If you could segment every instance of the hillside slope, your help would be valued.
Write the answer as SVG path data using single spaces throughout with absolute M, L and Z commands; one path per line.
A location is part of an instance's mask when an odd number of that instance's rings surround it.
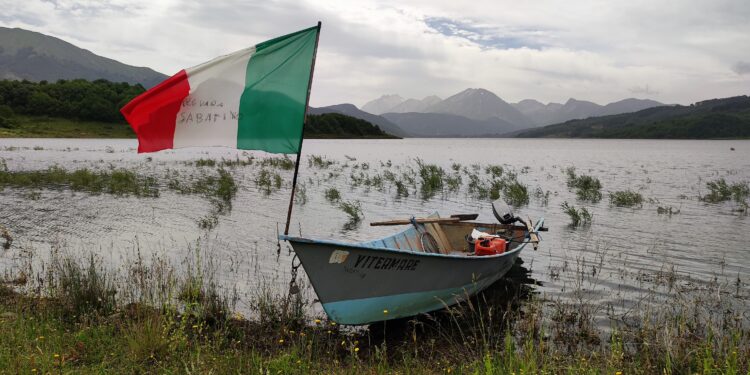
M 687 106 L 663 106 L 650 108 L 636 112 L 568 121 L 564 123 L 547 126 L 517 133 L 516 137 L 536 138 L 540 137 L 551 138 L 632 138 L 655 139 L 706 139 L 729 138 L 750 138 L 750 96 L 737 96 L 728 98 L 707 100 Z
M 57 38 L 43 34 L 18 28 L 8 28 L 0 27 L 0 79 L 27 80 L 36 82 L 43 81 L 55 82 L 60 79 L 70 80 L 79 78 L 89 80 L 104 79 L 114 82 L 127 82 L 133 84 L 139 83 L 148 88 L 154 86 L 168 77 L 149 68 L 132 66 L 107 58 L 98 55 Z

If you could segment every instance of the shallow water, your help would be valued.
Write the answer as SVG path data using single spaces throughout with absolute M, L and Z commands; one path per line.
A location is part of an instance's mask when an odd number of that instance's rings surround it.
M 583 289 L 587 300 L 594 304 L 624 309 L 644 296 L 667 273 L 677 274 L 689 286 L 716 281 L 746 289 L 750 272 L 750 217 L 736 212 L 735 202 L 707 204 L 697 198 L 707 192 L 706 182 L 724 177 L 728 182 L 750 181 L 750 141 L 562 140 L 501 139 L 410 139 L 402 140 L 305 140 L 300 178 L 306 191 L 307 203 L 294 205 L 292 233 L 324 238 L 364 241 L 394 232 L 395 227 L 370 227 L 367 222 L 431 214 L 479 213 L 482 221 L 494 221 L 488 201 L 480 201 L 468 195 L 466 175 L 460 192 L 439 194 L 425 201 L 411 189 L 409 198 L 395 198 L 395 188 L 387 183 L 383 190 L 361 186 L 352 188 L 350 174 L 362 171 L 362 163 L 369 164 L 368 175 L 388 169 L 400 173 L 417 158 L 442 166 L 447 172 L 455 162 L 471 170 L 471 165 L 501 165 L 518 173 L 518 180 L 528 186 L 531 197 L 529 204 L 516 210 L 525 217 L 544 217 L 547 228 L 539 251 L 525 250 L 521 257 L 537 283 L 535 290 L 548 298 L 580 298 L 572 292 Z M 259 167 L 255 165 L 231 169 L 240 186 L 230 214 L 219 216 L 219 225 L 207 235 L 196 223 L 211 210 L 211 203 L 201 196 L 177 194 L 163 187 L 159 198 L 117 197 L 43 188 L 38 199 L 30 199 L 23 189 L 7 188 L 0 192 L 0 222 L 14 237 L 13 247 L 3 254 L 2 264 L 11 272 L 20 251 L 31 248 L 41 254 L 55 246 L 84 254 L 92 251 L 114 267 L 132 261 L 135 252 L 161 254 L 178 264 L 199 239 L 217 269 L 217 277 L 223 285 L 238 288 L 241 297 L 252 293 L 262 281 L 283 289 L 288 282 L 291 257 L 285 247 L 277 258 L 276 231 L 284 225 L 292 171 L 276 170 L 285 180 L 282 189 L 267 195 L 253 183 Z M 227 149 L 185 149 L 137 155 L 134 140 L 30 139 L 0 139 L 0 156 L 11 170 L 33 170 L 58 165 L 67 169 L 125 167 L 146 175 L 163 176 L 170 171 L 179 171 L 185 175 L 215 172 L 216 168 L 188 166 L 185 161 L 270 155 L 260 152 L 246 152 Z M 566 185 L 565 167 L 575 166 L 577 173 L 600 178 L 604 198 L 598 203 L 579 202 Z M 347 215 L 324 199 L 324 189 L 336 186 L 345 201 L 360 200 L 365 217 L 362 224 L 346 230 Z M 609 205 L 608 192 L 628 189 L 640 192 L 647 201 L 640 208 L 620 208 Z M 573 228 L 559 206 L 565 201 L 592 211 L 594 220 L 589 227 Z M 308 155 L 320 155 L 337 163 L 325 170 L 308 166 Z M 670 206 L 680 211 L 678 215 L 657 215 L 657 206 Z M 536 188 L 551 192 L 547 204 L 533 195 Z M 338 171 L 339 177 L 327 178 L 331 171 Z

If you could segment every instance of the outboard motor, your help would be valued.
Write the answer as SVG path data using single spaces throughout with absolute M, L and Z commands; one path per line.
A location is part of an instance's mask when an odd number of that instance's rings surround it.
M 512 224 L 516 222 L 520 222 L 526 225 L 526 223 L 519 217 L 515 216 L 511 208 L 503 199 L 498 199 L 491 203 L 493 213 L 497 220 L 502 224 Z

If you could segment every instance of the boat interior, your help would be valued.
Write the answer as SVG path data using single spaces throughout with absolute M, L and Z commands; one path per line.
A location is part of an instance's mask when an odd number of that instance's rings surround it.
M 406 229 L 393 235 L 361 244 L 366 246 L 419 252 L 436 253 L 450 255 L 457 255 L 474 256 L 474 245 L 470 235 L 475 229 L 488 235 L 504 237 L 508 242 L 506 251 L 511 251 L 528 240 L 528 230 L 526 226 L 501 224 L 491 224 L 462 221 L 442 222 L 438 218 L 435 222 L 419 223 L 410 223 Z

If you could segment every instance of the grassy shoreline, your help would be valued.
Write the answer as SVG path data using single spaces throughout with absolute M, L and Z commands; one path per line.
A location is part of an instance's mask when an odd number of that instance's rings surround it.
M 262 287 L 247 303 L 251 315 L 246 317 L 236 312 L 237 295 L 217 287 L 212 277 L 212 266 L 204 264 L 207 255 L 196 248 L 184 273 L 162 263 L 133 262 L 120 273 L 104 268 L 94 255 L 77 259 L 54 253 L 45 268 L 43 281 L 31 270 L 0 285 L 0 368 L 16 373 L 349 373 L 386 373 L 557 374 L 561 373 L 624 374 L 747 374 L 750 369 L 750 331 L 744 320 L 726 307 L 732 293 L 715 296 L 715 284 L 693 297 L 681 296 L 663 305 L 634 310 L 628 321 L 611 320 L 609 330 L 598 329 L 593 314 L 594 308 L 583 300 L 565 303 L 535 295 L 530 285 L 517 282 L 530 276 L 520 263 L 511 276 L 484 293 L 457 306 L 419 317 L 384 322 L 357 330 L 343 328 L 321 317 L 309 315 L 309 300 L 300 294 L 290 295 Z

